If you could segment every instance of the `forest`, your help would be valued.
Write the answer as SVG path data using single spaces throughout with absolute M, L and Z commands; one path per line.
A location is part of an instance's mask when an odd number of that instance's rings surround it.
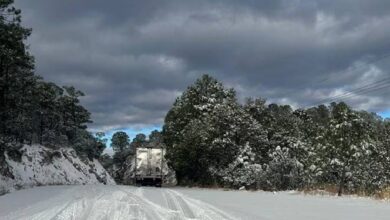
M 90 112 L 80 104 L 80 97 L 85 96 L 82 92 L 71 86 L 59 86 L 54 83 L 46 81 L 35 73 L 34 64 L 34 58 L 29 52 L 26 41 L 31 33 L 31 29 L 26 28 L 21 25 L 21 11 L 12 6 L 13 0 L 0 0 L 0 7 L 0 126 L 0 163 L 5 151 L 12 152 L 17 155 L 18 150 L 25 144 L 40 144 L 51 148 L 68 147 L 73 147 L 80 155 L 90 158 L 98 158 L 104 150 L 105 146 L 101 140 L 87 131 L 87 123 L 91 123 L 90 116 Z
M 288 105 L 268 104 L 264 98 L 247 98 L 244 103 L 238 102 L 235 90 L 226 88 L 210 75 L 204 75 L 185 91 L 175 102 L 165 119 L 163 134 L 171 167 L 175 170 L 179 184 L 216 185 L 235 188 L 260 189 L 266 190 L 319 189 L 331 190 L 341 195 L 345 192 L 371 194 L 385 189 L 389 186 L 390 174 L 390 121 L 382 118 L 375 113 L 353 109 L 343 102 L 302 109 L 294 109 Z

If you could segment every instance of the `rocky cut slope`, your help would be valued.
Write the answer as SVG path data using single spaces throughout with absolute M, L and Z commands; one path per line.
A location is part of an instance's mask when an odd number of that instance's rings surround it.
M 0 155 L 0 195 L 17 189 L 45 185 L 61 185 L 84 184 L 116 184 L 112 178 L 96 159 L 90 160 L 87 159 L 83 160 L 77 155 L 74 149 L 68 148 L 64 148 L 56 150 L 50 149 L 40 145 L 24 145 L 21 149 L 15 152 L 5 152 Z

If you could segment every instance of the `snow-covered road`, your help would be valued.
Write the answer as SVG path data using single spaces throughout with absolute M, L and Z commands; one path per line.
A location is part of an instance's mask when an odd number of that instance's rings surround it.
M 66 219 L 89 219 L 93 220 L 102 219 L 112 220 L 129 219 L 218 219 L 234 219 L 228 214 L 206 203 L 190 198 L 175 190 L 164 188 L 159 188 L 147 187 L 143 188 L 124 186 L 117 186 L 88 185 L 84 186 L 56 186 L 42 187 L 20 191 L 0 197 L 0 219 L 23 219 L 40 220 L 51 219 L 55 220 Z
M 277 193 L 234 191 L 228 191 L 205 189 L 165 188 L 119 186 L 88 185 L 84 186 L 55 186 L 39 187 L 15 192 L 0 197 L 0 219 L 27 219 L 31 220 L 60 219 L 111 219 L 115 220 L 124 219 L 207 219 L 211 220 L 226 219 L 270 219 L 281 220 L 286 219 L 290 220 L 321 219 L 389 219 L 390 213 L 390 204 L 386 202 L 381 202 L 368 199 L 356 198 L 343 198 L 297 195 L 289 193 Z

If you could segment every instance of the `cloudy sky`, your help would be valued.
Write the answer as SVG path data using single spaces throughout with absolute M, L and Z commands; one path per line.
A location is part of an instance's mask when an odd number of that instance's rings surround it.
M 33 33 L 29 40 L 31 51 L 35 55 L 37 72 L 47 80 L 63 85 L 73 85 L 86 93 L 82 101 L 92 113 L 94 124 L 90 126 L 92 130 L 111 131 L 117 129 L 126 129 L 132 131 L 160 127 L 164 117 L 176 97 L 190 84 L 203 73 L 211 74 L 228 86 L 236 89 L 240 98 L 251 96 L 261 96 L 271 102 L 290 104 L 297 108 L 343 99 L 353 107 L 386 114 L 390 109 L 390 0 L 258 0 L 169 0 L 118 0 L 114 1 L 98 0 L 33 0 L 16 0 L 16 6 L 22 9 L 24 25 L 33 28 Z

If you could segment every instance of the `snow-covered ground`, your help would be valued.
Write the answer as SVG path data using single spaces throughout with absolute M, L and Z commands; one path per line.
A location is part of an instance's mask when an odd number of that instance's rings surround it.
M 92 160 L 81 160 L 76 153 L 74 149 L 68 148 L 64 148 L 57 150 L 50 149 L 40 145 L 26 145 L 19 151 L 21 152 L 20 161 L 14 160 L 5 153 L 5 165 L 8 171 L 4 176 L 0 171 L 0 194 L 15 190 L 21 188 L 27 188 L 32 186 L 47 185 L 86 184 L 96 184 L 100 183 L 109 184 L 115 184 L 113 179 L 96 159 Z
M 115 220 L 122 219 L 206 219 L 210 220 L 227 219 L 236 219 L 295 220 L 332 219 L 332 220 L 345 219 L 361 220 L 365 219 L 386 220 L 390 217 L 390 203 L 377 201 L 368 199 L 347 197 L 343 198 L 318 196 L 307 196 L 285 192 L 276 194 L 264 192 L 229 191 L 206 189 L 169 188 L 138 187 L 109 185 L 90 185 L 88 186 L 47 186 L 18 191 L 0 197 L 0 219 L 29 219 L 33 220 L 58 219 L 111 219 Z

